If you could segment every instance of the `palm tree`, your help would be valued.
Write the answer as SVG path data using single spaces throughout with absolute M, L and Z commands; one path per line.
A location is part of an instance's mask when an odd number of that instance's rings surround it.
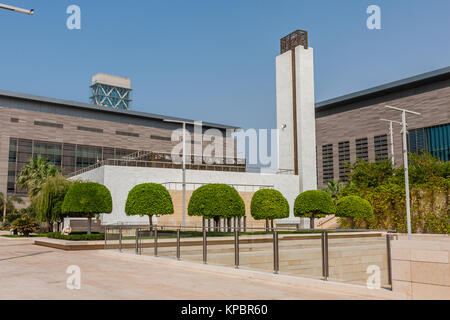
M 0 191 L 0 207 L 2 207 L 3 213 L 3 226 L 6 222 L 6 219 L 7 211 L 13 211 L 15 208 L 14 203 L 21 204 L 25 203 L 24 202 L 21 198 L 16 196 L 17 195 L 6 196 L 2 193 Z
M 17 179 L 17 186 L 21 189 L 27 189 L 29 198 L 32 199 L 37 196 L 41 189 L 43 184 L 47 178 L 57 176 L 59 172 L 53 164 L 47 160 L 45 160 L 39 155 L 36 159 L 34 158 L 30 159 L 29 165 L 24 166 Z
M 343 186 L 342 182 L 340 181 L 329 181 L 324 189 L 335 201 L 338 199 L 341 193 Z

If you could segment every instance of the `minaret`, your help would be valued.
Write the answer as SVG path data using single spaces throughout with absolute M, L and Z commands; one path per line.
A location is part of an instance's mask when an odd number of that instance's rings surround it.
M 281 39 L 281 53 L 276 59 L 277 114 L 277 127 L 279 131 L 278 140 L 278 165 L 280 170 L 288 170 L 299 176 L 300 192 L 317 189 L 316 150 L 315 115 L 314 74 L 314 65 L 313 48 L 308 46 L 308 32 L 298 30 Z

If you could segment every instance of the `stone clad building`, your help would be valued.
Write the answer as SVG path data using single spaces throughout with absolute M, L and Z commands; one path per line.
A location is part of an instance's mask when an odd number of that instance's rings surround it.
M 18 189 L 15 182 L 23 166 L 29 163 L 30 158 L 40 155 L 44 158 L 50 160 L 65 176 L 98 163 L 126 158 L 127 164 L 132 166 L 147 165 L 158 167 L 168 167 L 175 166 L 168 159 L 173 147 L 179 143 L 171 140 L 173 130 L 182 129 L 182 124 L 171 121 L 182 121 L 193 122 L 189 120 L 139 112 L 101 107 L 96 105 L 15 93 L 0 90 L 0 192 L 11 194 L 25 195 L 24 191 Z M 228 136 L 224 143 L 223 160 L 220 165 L 196 165 L 193 169 L 204 170 L 208 169 L 219 170 L 245 171 L 245 160 L 236 158 L 234 140 Z M 203 133 L 210 129 L 220 130 L 224 137 L 239 128 L 219 124 L 203 123 Z M 187 153 L 194 154 L 196 141 L 192 141 Z M 203 134 L 203 144 L 209 144 L 212 136 Z M 194 132 L 193 125 L 187 124 L 187 131 Z M 136 154 L 136 151 L 149 150 L 144 153 Z
M 407 114 L 408 132 L 408 149 L 412 152 L 426 151 L 444 161 L 449 161 L 450 155 L 450 67 L 434 71 L 326 101 L 316 104 L 316 125 L 318 182 L 319 188 L 331 180 L 346 180 L 348 171 L 344 164 L 348 162 L 354 162 L 358 158 L 372 161 L 391 157 L 389 122 L 379 121 L 383 119 L 393 120 L 401 122 L 401 112 L 385 108 L 386 105 L 406 109 L 420 113 L 421 117 L 411 114 Z M 394 157 L 397 166 L 403 165 L 401 125 L 393 123 L 394 147 Z

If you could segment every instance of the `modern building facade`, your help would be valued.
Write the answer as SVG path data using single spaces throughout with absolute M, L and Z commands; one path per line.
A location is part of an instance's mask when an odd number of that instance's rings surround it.
M 428 152 L 444 161 L 449 161 L 450 153 L 450 67 L 448 67 L 420 75 L 326 101 L 316 104 L 316 121 L 318 180 L 319 188 L 331 180 L 347 181 L 348 170 L 345 164 L 349 162 L 355 162 L 357 158 L 372 161 L 394 157 L 396 166 L 403 166 L 401 125 L 393 123 L 393 129 L 394 155 L 391 151 L 390 132 L 389 123 L 379 119 L 386 119 L 401 122 L 401 112 L 387 109 L 385 105 L 406 109 L 420 113 L 420 117 L 412 114 L 407 114 L 408 132 L 408 150 L 415 153 Z
M 16 180 L 20 172 L 30 159 L 40 156 L 51 161 L 65 176 L 93 165 L 102 164 L 106 161 L 110 164 L 135 166 L 180 167 L 180 165 L 172 163 L 170 155 L 173 149 L 179 142 L 171 140 L 174 130 L 181 129 L 182 125 L 172 121 L 185 121 L 189 123 L 186 128 L 189 133 L 195 132 L 191 120 L 174 118 L 159 115 L 108 108 L 82 103 L 15 93 L 6 91 L 0 91 L 0 192 L 11 194 L 25 195 L 25 192 L 17 187 Z M 209 145 L 212 136 L 206 132 L 212 128 L 224 135 L 224 143 L 223 160 L 217 159 L 213 164 L 202 159 L 194 165 L 193 158 L 188 168 L 194 170 L 245 171 L 245 159 L 237 159 L 234 139 L 230 137 L 230 133 L 239 128 L 219 124 L 203 123 L 200 140 L 203 145 Z M 197 140 L 187 143 L 186 154 L 194 158 Z

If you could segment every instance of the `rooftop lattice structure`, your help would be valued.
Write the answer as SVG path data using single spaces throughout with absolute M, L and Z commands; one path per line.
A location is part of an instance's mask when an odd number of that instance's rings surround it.
M 96 105 L 124 110 L 129 110 L 131 101 L 131 82 L 129 78 L 120 77 L 104 74 L 95 74 L 92 79 L 92 83 L 91 87 L 92 91 L 91 102 Z

